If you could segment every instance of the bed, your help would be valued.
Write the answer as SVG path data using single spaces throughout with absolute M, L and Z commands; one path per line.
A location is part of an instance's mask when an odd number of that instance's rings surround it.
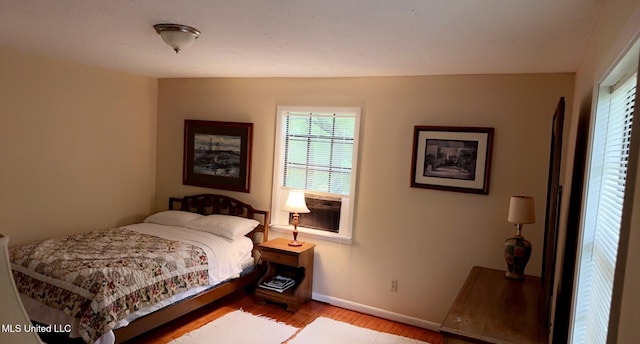
M 151 215 L 141 223 L 36 242 L 10 249 L 10 257 L 15 281 L 23 303 L 32 320 L 45 324 L 59 324 L 58 328 L 71 329 L 70 338 L 80 337 L 87 343 L 120 343 L 168 322 L 242 288 L 254 286 L 260 273 L 256 245 L 268 239 L 269 212 L 258 210 L 243 202 L 227 196 L 211 194 L 201 194 L 179 198 L 170 197 L 168 210 Z

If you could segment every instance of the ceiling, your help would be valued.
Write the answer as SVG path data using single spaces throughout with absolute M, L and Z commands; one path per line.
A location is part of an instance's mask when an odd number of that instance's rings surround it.
M 572 72 L 576 70 L 596 25 L 605 0 L 182 0 L 0 0 L 0 46 L 124 72 L 153 77 L 326 77 L 514 73 Z M 164 22 L 193 26 L 203 32 L 194 44 L 177 54 L 163 42 L 152 26 Z

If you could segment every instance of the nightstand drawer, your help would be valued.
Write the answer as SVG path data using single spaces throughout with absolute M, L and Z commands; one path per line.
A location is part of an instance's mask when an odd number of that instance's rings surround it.
M 261 254 L 261 258 L 266 261 L 282 264 L 290 266 L 298 266 L 298 255 L 293 254 L 289 254 L 284 252 L 268 250 L 262 250 Z

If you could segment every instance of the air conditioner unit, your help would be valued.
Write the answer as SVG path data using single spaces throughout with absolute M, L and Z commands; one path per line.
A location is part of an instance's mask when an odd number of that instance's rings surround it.
M 310 211 L 310 213 L 299 214 L 299 221 L 298 226 L 328 231 L 331 232 L 338 233 L 340 221 L 340 213 L 342 202 L 341 198 L 321 195 L 315 195 L 306 193 L 305 196 L 305 202 Z M 292 223 L 292 215 L 290 214 L 289 222 Z

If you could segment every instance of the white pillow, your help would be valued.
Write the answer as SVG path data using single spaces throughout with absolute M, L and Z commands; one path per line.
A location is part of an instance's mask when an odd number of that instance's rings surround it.
M 188 228 L 212 233 L 232 240 L 236 238 L 244 236 L 250 232 L 259 225 L 259 222 L 255 220 L 236 216 L 215 214 L 213 215 L 208 215 L 190 222 L 184 226 Z
M 184 227 L 188 222 L 204 217 L 204 216 L 200 214 L 183 211 L 173 210 L 169 210 L 156 213 L 148 217 L 143 221 L 146 223 L 154 223 L 163 225 L 176 226 Z

